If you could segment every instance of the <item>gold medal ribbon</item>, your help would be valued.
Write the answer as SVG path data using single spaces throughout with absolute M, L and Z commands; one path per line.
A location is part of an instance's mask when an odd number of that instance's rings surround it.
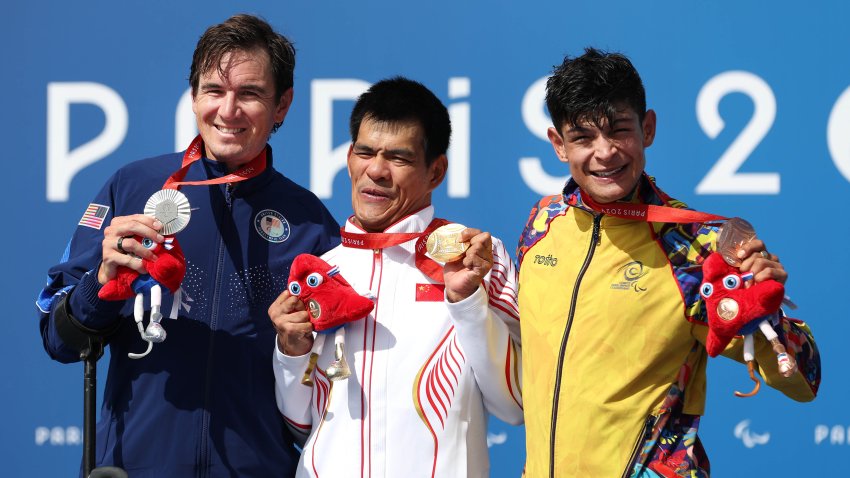
M 430 278 L 438 283 L 444 282 L 442 269 L 441 265 L 426 255 L 427 247 L 427 238 L 434 230 L 443 225 L 450 223 L 446 219 L 434 218 L 425 230 L 419 233 L 353 233 L 341 229 L 341 238 L 343 247 L 378 250 L 397 245 L 416 239 L 415 252 L 415 264 L 417 268 Z

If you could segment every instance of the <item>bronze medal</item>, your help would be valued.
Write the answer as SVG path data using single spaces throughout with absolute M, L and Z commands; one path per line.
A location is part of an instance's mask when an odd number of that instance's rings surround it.
M 739 311 L 739 304 L 734 299 L 728 298 L 724 298 L 717 304 L 717 314 L 722 320 L 729 321 L 733 319 L 738 315 Z

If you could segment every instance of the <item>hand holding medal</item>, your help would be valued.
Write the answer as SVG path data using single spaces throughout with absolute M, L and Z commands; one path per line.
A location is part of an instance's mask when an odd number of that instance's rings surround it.
M 788 378 L 796 371 L 797 366 L 793 356 L 788 354 L 769 321 L 781 304 L 784 291 L 782 284 L 772 279 L 754 282 L 754 275 L 751 271 L 753 248 L 760 248 L 760 257 L 769 261 L 771 256 L 765 251 L 752 226 L 742 218 L 731 218 L 718 229 L 717 251 L 706 260 L 703 266 L 704 277 L 700 292 L 706 301 L 708 314 L 709 332 L 706 344 L 709 355 L 713 357 L 720 353 L 737 333 L 744 335 L 743 355 L 751 379 L 756 385 L 750 393 L 734 392 L 737 397 L 748 397 L 756 394 L 761 386 L 755 374 L 754 332 L 759 329 L 769 341 L 776 355 L 778 372 Z
M 176 320 L 182 295 L 180 285 L 185 275 L 185 259 L 174 235 L 181 231 L 188 225 L 191 215 L 189 200 L 178 188 L 183 185 L 206 185 L 235 183 L 258 176 L 267 166 L 266 150 L 235 172 L 217 178 L 195 181 L 183 181 L 191 165 L 202 158 L 203 140 L 199 134 L 184 154 L 181 168 L 167 179 L 162 190 L 155 192 L 144 205 L 144 215 L 155 220 L 147 219 L 140 215 L 116 217 L 104 233 L 103 263 L 98 273 L 98 279 L 104 286 L 98 294 L 103 300 L 125 300 L 135 295 L 134 318 L 142 339 L 148 343 L 147 351 L 140 354 L 129 353 L 130 358 L 141 358 L 151 352 L 153 343 L 163 342 L 167 336 L 161 324 L 161 284 L 174 294 L 170 316 Z M 147 328 L 143 326 L 145 292 L 151 296 L 150 322 Z M 158 233 L 155 228 L 159 222 L 161 226 Z M 116 242 L 112 243 L 112 237 L 117 237 Z
M 433 231 L 429 236 L 427 240 L 427 252 L 430 257 L 436 261 L 445 263 L 454 261 L 460 259 L 463 254 L 469 247 L 469 243 L 461 241 L 461 234 L 467 227 L 457 223 L 450 223 L 442 226 Z
M 444 227 L 448 229 L 434 240 L 435 246 L 433 254 L 429 246 L 429 254 L 436 259 L 440 257 L 446 260 L 443 269 L 443 275 L 445 287 L 445 297 L 448 302 L 457 302 L 465 299 L 472 295 L 481 285 L 485 276 L 489 273 L 493 263 L 492 239 L 489 233 L 457 224 L 449 224 L 435 231 L 435 233 Z M 429 244 L 434 235 L 429 236 Z
M 141 259 L 141 269 L 119 266 L 114 277 L 108 280 L 98 293 L 99 297 L 105 300 L 125 300 L 135 295 L 134 308 L 134 318 L 141 338 L 148 344 L 145 353 L 128 353 L 129 358 L 139 359 L 150 353 L 154 343 L 164 342 L 167 334 L 161 323 L 162 285 L 174 295 L 170 317 L 175 318 L 181 298 L 180 287 L 186 269 L 184 256 L 173 234 L 180 231 L 188 224 L 190 215 L 188 199 L 176 189 L 164 189 L 151 196 L 145 207 L 145 215 L 153 219 L 152 226 L 158 222 L 162 224 L 160 232 L 165 235 L 161 243 L 139 235 L 122 235 L 118 238 L 116 246 L 117 250 L 130 258 L 131 265 L 136 259 Z M 133 239 L 146 253 L 144 257 L 136 256 L 125 249 L 123 241 Z M 150 295 L 150 321 L 147 327 L 143 327 L 144 309 L 144 297 L 146 293 Z M 138 251 L 139 247 L 133 247 L 133 251 Z M 117 218 L 120 225 L 122 218 Z

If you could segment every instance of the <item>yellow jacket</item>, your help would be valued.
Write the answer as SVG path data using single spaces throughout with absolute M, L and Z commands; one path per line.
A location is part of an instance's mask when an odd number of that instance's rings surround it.
M 697 224 L 647 223 L 591 213 L 582 203 L 576 184 L 570 180 L 563 194 L 542 199 L 533 209 L 519 244 L 519 297 L 523 350 L 523 390 L 527 443 L 526 477 L 628 477 L 645 466 L 667 476 L 707 476 L 708 463 L 695 432 L 705 403 L 706 327 L 704 308 L 698 292 L 702 272 L 698 265 L 713 250 L 716 228 Z M 797 401 L 813 400 L 820 377 L 819 357 L 808 328 L 802 323 L 783 318 L 774 326 L 791 354 L 795 353 L 801 370 L 787 380 L 777 373 L 775 355 L 762 335 L 756 334 L 756 359 L 766 367 L 759 370 L 766 382 Z M 635 197 L 643 203 L 685 207 L 682 203 L 670 199 L 645 176 Z M 741 339 L 734 339 L 723 354 L 742 361 Z

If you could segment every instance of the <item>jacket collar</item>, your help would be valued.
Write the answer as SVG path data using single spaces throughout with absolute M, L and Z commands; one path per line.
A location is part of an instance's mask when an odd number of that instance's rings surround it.
M 247 196 L 260 189 L 270 182 L 274 174 L 272 147 L 266 144 L 267 160 L 267 164 L 265 169 L 262 173 L 255 177 L 233 184 L 232 195 L 235 197 L 242 197 Z M 203 166 L 204 174 L 207 179 L 211 179 L 221 177 L 229 173 L 225 164 L 208 158 L 204 156 L 200 162 Z
M 385 229 L 384 233 L 408 233 L 421 232 L 425 230 L 432 220 L 434 216 L 434 208 L 432 204 L 403 218 Z M 344 227 L 346 232 L 357 233 L 365 233 L 365 231 L 353 223 L 353 215 L 348 218 Z
M 669 201 L 669 197 L 655 185 L 655 178 L 650 176 L 644 172 L 638 182 L 636 194 L 629 200 L 622 202 L 632 202 L 641 204 L 662 205 L 666 205 Z M 570 178 L 562 192 L 564 202 L 568 204 L 573 204 L 578 207 L 589 212 L 593 212 L 589 207 L 585 205 L 581 198 L 580 190 L 578 185 L 573 178 Z

